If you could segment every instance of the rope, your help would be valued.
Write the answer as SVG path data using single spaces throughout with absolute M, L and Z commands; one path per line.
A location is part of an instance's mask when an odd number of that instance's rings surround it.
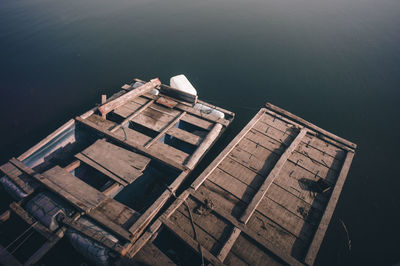
M 124 139 L 125 137 L 124 141 L 128 140 L 127 139 L 127 135 L 123 126 L 121 128 L 124 134 Z
M 166 185 L 167 190 L 173 195 L 175 199 L 178 199 L 184 202 L 188 210 L 191 223 L 194 233 L 194 240 L 197 242 L 199 250 L 201 257 L 201 265 L 204 266 L 204 257 L 202 247 L 200 243 L 197 239 L 197 232 L 194 224 L 194 220 L 192 214 L 192 213 L 188 204 L 186 200 L 187 199 L 183 200 L 177 197 L 174 191 L 172 191 L 170 187 Z
M 3 249 L 8 250 L 9 247 L 11 246 L 17 241 L 25 234 L 37 224 L 38 222 L 36 221 L 21 234 L 15 239 L 6 247 Z
M 341 223 L 346 233 L 347 239 L 347 245 L 350 252 L 351 250 L 351 241 L 350 239 L 348 230 L 344 222 L 339 217 L 339 220 Z
M 197 232 L 195 227 L 194 222 L 192 215 L 192 213 L 188 204 L 185 198 L 184 202 L 188 210 L 190 218 L 191 223 L 193 228 L 194 234 L 194 239 L 198 244 L 199 251 L 201 256 L 201 261 L 202 261 L 201 265 L 204 266 L 204 258 L 203 254 L 202 247 L 197 239 Z
M 18 244 L 10 253 L 11 254 L 12 254 L 17 250 L 18 250 L 20 246 L 21 246 L 33 235 L 35 231 L 32 231 L 27 237 L 22 240 L 24 241 L 20 241 L 22 242 Z

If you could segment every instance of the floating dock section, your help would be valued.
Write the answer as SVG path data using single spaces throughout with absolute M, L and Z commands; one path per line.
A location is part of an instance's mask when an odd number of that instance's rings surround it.
M 313 265 L 341 192 L 354 156 L 356 145 L 330 133 L 288 112 L 271 104 L 267 104 L 266 108 L 262 108 L 247 125 L 203 172 L 149 228 L 130 250 L 131 256 L 146 257 L 143 251 L 157 246 L 169 259 L 178 264 L 191 263 L 221 265 Z M 172 243 L 171 236 L 175 236 L 179 248 L 174 249 L 164 242 Z M 194 252 L 193 256 L 184 255 L 189 251 Z
M 67 236 L 74 247 L 91 261 L 102 265 L 114 263 L 119 257 L 129 258 L 129 251 L 151 221 L 181 184 L 234 118 L 234 113 L 198 100 L 196 95 L 191 95 L 177 90 L 161 83 L 157 78 L 148 82 L 137 80 L 131 84 L 124 85 L 123 90 L 108 99 L 104 96 L 100 105 L 84 114 L 72 119 L 22 155 L 9 161 L 0 167 L 0 180 L 4 188 L 15 199 L 0 216 L 1 233 L 10 234 L 0 240 L 0 264 L 13 265 L 31 265 L 39 261 L 60 239 Z M 216 117 L 213 112 L 221 115 Z

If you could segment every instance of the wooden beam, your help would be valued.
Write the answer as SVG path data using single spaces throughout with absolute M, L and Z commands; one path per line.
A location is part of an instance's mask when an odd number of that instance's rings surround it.
M 125 119 L 118 125 L 117 125 L 109 131 L 114 132 L 122 127 L 127 123 L 137 116 L 141 113 L 152 104 L 154 103 L 154 100 L 150 100 L 144 105 L 130 115 Z
M 242 232 L 251 238 L 259 244 L 265 248 L 290 265 L 304 265 L 287 253 L 286 253 L 280 249 L 277 249 L 275 245 L 261 237 L 259 234 L 251 230 L 244 224 L 240 222 L 228 212 L 217 204 L 213 206 L 212 211 L 217 214 L 224 219 L 228 221 L 234 226 L 236 227 Z M 203 203 L 209 199 L 202 194 L 197 191 L 192 191 L 190 195 L 191 196 Z
M 191 103 L 195 104 L 197 102 L 198 98 L 198 96 L 197 95 L 193 95 L 179 90 L 171 87 L 167 85 L 163 84 L 160 86 L 160 90 L 162 94 L 169 96 L 176 99 L 185 101 Z
M 188 168 L 185 166 L 180 164 L 169 158 L 167 154 L 163 154 L 157 151 L 153 150 L 146 149 L 142 146 L 134 142 L 129 140 L 125 140 L 123 136 L 119 136 L 107 130 L 105 130 L 99 126 L 91 122 L 86 120 L 79 117 L 76 117 L 76 121 L 88 127 L 93 129 L 98 132 L 124 145 L 139 151 L 144 154 L 151 157 L 156 159 L 173 167 L 180 170 L 185 170 Z
M 112 195 L 113 195 L 119 191 L 120 189 L 124 187 L 124 186 L 120 184 L 117 182 L 116 182 L 109 187 L 103 191 L 101 192 L 104 194 L 109 197 L 113 198 Z
M 349 141 L 335 135 L 311 123 L 289 112 L 270 103 L 266 103 L 266 107 L 269 109 L 279 113 L 296 121 L 305 126 L 309 127 L 309 128 L 318 132 L 323 135 L 324 135 L 349 147 L 353 149 L 356 149 L 357 145 Z
M 162 194 L 139 218 L 131 227 L 129 230 L 133 236 L 133 241 L 138 238 L 140 234 L 151 221 L 154 217 L 164 205 L 166 201 L 170 198 L 172 193 L 175 193 L 180 185 L 185 179 L 189 173 L 188 169 L 187 171 L 182 172 L 173 182 Z
M 261 118 L 265 111 L 265 108 L 262 108 L 252 119 L 232 141 L 226 147 L 218 156 L 202 173 L 192 184 L 191 187 L 195 189 L 197 189 L 208 177 L 225 157 L 233 150 L 236 145 L 252 128 Z
M 252 199 L 250 203 L 239 220 L 246 224 L 257 207 L 265 195 L 268 189 L 274 180 L 278 175 L 284 164 L 295 149 L 307 133 L 309 129 L 303 128 L 290 145 L 281 156 L 277 163 L 275 165 L 257 192 Z
M 29 183 L 20 178 L 20 176 L 24 174 L 13 164 L 9 162 L 0 167 L 1 172 L 2 172 L 21 189 L 28 195 L 32 193 L 33 193 L 34 189 Z
M 103 167 L 97 163 L 92 160 L 81 153 L 79 153 L 75 155 L 75 157 L 84 163 L 95 169 L 101 173 L 112 179 L 120 184 L 125 187 L 125 185 L 126 187 L 129 183 L 119 177 L 107 169 Z
M 127 102 L 145 93 L 149 92 L 157 86 L 161 85 L 161 84 L 160 80 L 156 78 L 157 79 L 153 79 L 149 82 L 135 89 L 128 92 L 117 98 L 102 105 L 98 108 L 102 115 L 103 116 L 115 109 L 121 106 Z
M 88 213 L 87 215 L 93 219 L 98 223 L 104 226 L 108 229 L 114 234 L 128 241 L 131 241 L 132 235 L 131 233 L 127 231 L 118 224 L 117 224 L 106 217 L 105 218 L 104 214 L 96 209 L 94 209 L 89 212 Z
M 182 112 L 182 113 L 166 126 L 157 136 L 150 141 L 144 146 L 146 149 L 150 147 L 153 143 L 157 141 L 172 127 L 177 123 L 178 123 L 181 118 L 186 114 L 186 112 Z
M 14 202 L 10 204 L 10 210 L 16 214 L 29 225 L 31 226 L 39 233 L 47 239 L 51 240 L 55 237 L 51 231 L 49 229 L 38 222 L 19 205 L 15 202 Z
M 198 100 L 198 103 L 200 103 L 209 107 L 217 110 L 224 113 L 225 114 L 231 116 L 231 117 L 235 117 L 235 113 L 230 111 L 217 106 L 211 104 L 203 101 L 202 100 Z
M 180 229 L 179 227 L 169 220 L 164 218 L 165 217 L 160 217 L 161 220 L 164 225 L 176 235 L 191 247 L 194 251 L 199 252 L 199 248 L 201 245 L 195 240 L 187 234 Z M 201 247 L 204 258 L 216 266 L 220 266 L 224 265 L 219 261 L 219 259 L 215 257 L 212 253 L 203 247 Z
M 194 107 L 186 105 L 182 102 L 178 101 L 178 103 L 174 108 L 174 109 L 178 109 L 182 111 L 186 111 L 189 114 L 191 114 L 204 120 L 210 121 L 215 123 L 219 123 L 225 126 L 226 128 L 231 122 L 232 121 L 225 119 L 217 118 L 214 116 L 209 114 L 205 114 L 198 110 L 193 108 Z M 144 94 L 143 97 L 145 97 L 149 99 L 154 99 L 156 100 L 160 97 L 154 95 L 148 94 Z
M 199 161 L 205 154 L 208 150 L 215 142 L 218 138 L 223 126 L 221 124 L 217 123 L 216 123 L 212 129 L 207 135 L 200 145 L 191 156 L 186 165 L 189 169 L 193 169 Z
M 8 220 L 10 217 L 10 212 L 11 214 L 10 210 L 7 210 L 3 212 L 0 216 L 0 222 L 4 222 Z
M 158 218 L 143 234 L 134 244 L 130 245 L 127 254 L 129 258 L 133 258 L 142 248 L 154 235 L 157 230 L 161 227 L 162 223 Z
M 18 157 L 18 160 L 22 161 L 24 160 L 37 151 L 53 139 L 58 135 L 68 128 L 74 125 L 75 122 L 74 119 L 71 119 L 59 128 L 31 148 L 24 153 Z
M 318 228 L 315 234 L 307 253 L 305 260 L 306 264 L 313 265 L 319 250 L 321 244 L 330 221 L 334 211 L 345 181 L 349 171 L 352 161 L 354 157 L 354 152 L 347 152 L 347 154 L 335 186 L 327 206 L 319 224 Z
M 79 160 L 76 160 L 74 161 L 65 167 L 64 168 L 67 172 L 71 172 L 80 166 L 81 164 Z
M 235 242 L 239 236 L 241 232 L 240 228 L 234 227 L 229 237 L 219 252 L 217 256 L 218 259 L 222 262 L 224 261 L 226 257 L 229 253 Z

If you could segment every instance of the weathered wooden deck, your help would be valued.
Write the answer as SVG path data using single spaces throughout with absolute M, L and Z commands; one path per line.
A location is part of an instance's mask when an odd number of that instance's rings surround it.
M 176 190 L 233 119 L 234 114 L 226 110 L 203 103 L 224 113 L 226 118 L 218 119 L 193 108 L 193 104 L 198 101 L 197 96 L 192 99 L 188 96 L 192 102 L 171 98 L 165 94 L 177 93 L 173 89 L 161 84 L 158 80 L 153 80 L 135 89 L 130 85 L 124 86 L 125 90 L 115 95 L 106 101 L 104 96 L 101 105 L 67 123 L 18 158 L 14 158 L 0 167 L 1 173 L 5 175 L 27 195 L 22 201 L 11 203 L 10 210 L 3 214 L 2 222 L 10 218 L 10 213 L 19 217 L 46 239 L 46 243 L 24 262 L 16 260 L 5 248 L 1 249 L 0 263 L 12 262 L 17 265 L 21 263 L 32 264 L 36 262 L 63 237 L 67 228 L 72 228 L 123 256 L 129 251 L 135 241 L 169 198 Z M 150 206 L 141 213 L 111 198 L 119 191 L 132 183 L 141 176 L 152 160 L 178 171 L 178 176 L 167 185 L 163 179 L 159 183 L 164 186 L 163 191 Z M 34 218 L 25 208 L 25 203 L 42 191 L 49 191 L 73 207 L 75 213 L 70 216 L 66 215 L 58 217 L 61 227 L 55 231 L 51 231 Z M 52 165 L 53 161 L 58 161 L 53 152 L 72 145 L 77 141 L 74 135 L 63 141 L 61 146 L 53 147 L 47 154 L 43 148 L 71 127 L 90 133 L 93 139 L 90 145 L 71 155 L 73 159 L 62 166 L 56 164 Z M 73 174 L 74 170 L 83 166 L 88 167 L 108 178 L 107 187 L 95 188 Z M 111 241 L 101 236 L 80 222 L 79 217 L 89 217 L 98 225 L 118 238 L 118 242 Z M 41 152 L 40 163 L 29 167 L 22 162 Z M 148 93 L 156 87 L 161 90 L 161 94 L 155 95 Z M 186 127 L 178 127 L 178 123 L 184 123 Z M 47 157 L 52 157 L 52 161 L 46 161 Z
M 214 265 L 269 265 L 288 264 L 292 265 L 313 264 L 333 213 L 346 178 L 354 155 L 356 145 L 332 134 L 278 107 L 267 104 L 232 141 L 224 150 L 193 183 L 190 188 L 184 191 L 164 213 L 135 244 L 129 252 L 132 257 L 143 247 L 154 240 L 154 233 L 158 230 L 170 230 L 187 246 L 191 247 L 198 255 Z

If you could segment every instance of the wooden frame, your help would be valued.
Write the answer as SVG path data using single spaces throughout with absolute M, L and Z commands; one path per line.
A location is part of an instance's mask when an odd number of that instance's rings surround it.
M 162 215 L 159 219 L 155 221 L 129 252 L 130 256 L 134 256 L 142 246 L 153 238 L 155 233 L 164 225 L 195 251 L 199 252 L 198 246 L 202 246 L 200 242 L 183 232 L 174 220 L 169 219 L 179 208 L 181 213 L 184 209 L 182 204 L 189 199 L 193 199 L 201 204 L 206 205 L 208 200 L 214 202 L 211 208 L 213 214 L 223 220 L 232 228 L 217 253 L 212 253 L 203 246 L 202 251 L 204 257 L 215 264 L 222 264 L 241 235 L 245 235 L 286 263 L 292 265 L 313 264 L 328 226 L 349 170 L 354 154 L 355 144 L 322 129 L 278 107 L 268 104 L 266 108 L 262 108 L 245 127 L 201 174 L 195 179 L 190 188 L 183 192 Z M 298 219 L 303 219 L 304 227 L 309 219 L 315 219 L 316 229 L 312 236 L 308 245 L 302 244 L 305 255 L 301 258 L 295 253 L 289 253 L 275 244 L 276 240 L 270 242 L 253 229 L 255 220 L 250 223 L 253 213 L 265 213 L 267 209 L 261 212 L 260 208 L 267 207 L 265 200 L 266 196 L 271 197 L 276 194 L 268 194 L 272 184 L 276 187 L 275 180 L 279 177 L 287 175 L 291 176 L 293 172 L 281 171 L 288 162 L 295 167 L 303 167 L 299 171 L 306 171 L 314 178 L 322 178 L 330 171 L 338 171 L 336 181 L 329 184 L 335 186 L 329 195 L 323 195 L 330 200 L 326 204 L 318 203 L 318 208 L 323 208 L 323 214 L 314 218 L 303 217 Z M 249 142 L 250 132 L 257 132 L 262 133 L 260 141 L 268 135 L 268 126 L 265 133 L 259 132 L 260 127 L 266 127 L 264 119 L 261 118 L 267 115 L 272 117 L 274 123 L 277 118 L 283 126 L 290 126 L 291 130 L 297 129 L 297 134 L 283 132 L 282 135 L 290 139 L 289 143 L 279 138 L 282 152 L 274 155 L 280 154 L 278 160 L 270 162 L 273 166 L 259 186 L 246 200 L 242 199 L 245 206 L 241 215 L 230 213 L 231 209 L 227 210 L 219 203 L 218 199 L 210 198 L 207 191 L 212 194 L 216 192 L 208 188 L 210 182 L 217 186 L 227 194 L 234 188 L 224 187 L 224 183 L 215 183 L 209 180 L 218 180 L 221 163 L 226 160 L 231 160 L 233 152 L 239 152 L 242 146 L 238 145 L 243 141 Z M 334 154 L 329 154 L 331 159 L 328 163 L 336 163 L 332 167 L 322 159 L 318 161 L 307 153 L 300 153 L 298 148 L 300 145 L 309 149 L 316 149 L 310 142 L 306 143 L 304 139 L 307 134 L 309 138 L 317 138 L 321 143 L 325 142 L 327 147 L 332 145 L 345 152 L 346 155 L 341 165 L 337 165 L 337 161 L 343 157 L 333 158 Z M 310 161 L 298 165 L 295 158 L 299 158 L 300 154 Z M 302 231 L 292 232 L 301 241 L 305 236 L 300 235 Z M 256 148 L 261 146 L 265 149 L 263 142 L 252 143 Z M 309 169 L 329 168 L 320 173 Z M 318 151 L 326 156 L 323 146 L 318 146 Z M 284 215 L 281 219 L 284 225 L 276 224 L 275 226 L 286 228 L 284 222 Z M 229 197 L 239 197 L 237 193 L 229 196 L 224 196 L 228 202 Z M 252 155 L 243 159 L 252 162 Z M 315 165 L 308 169 L 307 163 Z M 311 217 L 307 210 L 305 214 Z M 260 150 L 257 154 L 263 154 Z M 251 171 L 250 167 L 245 171 Z M 257 124 L 257 129 L 253 130 Z

